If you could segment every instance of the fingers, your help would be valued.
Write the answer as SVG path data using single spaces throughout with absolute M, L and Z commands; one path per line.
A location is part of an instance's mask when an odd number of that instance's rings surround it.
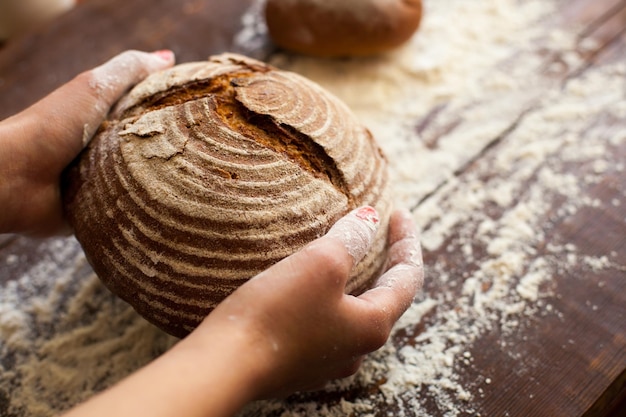
M 364 343 L 366 350 L 374 350 L 384 344 L 393 325 L 410 306 L 417 292 L 422 288 L 424 275 L 421 248 L 416 228 L 409 212 L 405 211 L 395 211 L 390 219 L 389 240 L 390 245 L 387 269 L 377 282 L 375 287 L 367 291 L 356 299 L 354 303 L 359 303 L 362 310 L 360 314 L 361 324 L 365 321 L 378 325 L 376 331 L 372 332 L 370 328 L 366 337 L 368 341 Z
M 365 206 L 356 209 L 344 216 L 333 225 L 326 235 L 310 244 L 301 253 L 306 254 L 314 254 L 313 258 L 318 258 L 315 264 L 325 266 L 329 276 L 337 278 L 336 282 L 341 288 L 342 294 L 353 267 L 363 259 L 372 246 L 380 222 L 378 214 L 375 209 L 369 206 Z M 319 260 L 323 258 L 327 258 L 323 262 Z
M 414 289 L 413 293 L 421 290 L 423 283 L 423 264 L 421 247 L 417 230 L 410 213 L 405 210 L 397 210 L 392 216 L 390 220 L 389 241 L 390 248 L 388 254 L 386 273 L 382 275 L 376 286 L 395 287 L 398 280 L 403 281 L 398 285 L 407 285 Z M 408 271 L 405 273 L 397 272 L 404 270 Z
M 334 239 L 341 242 L 352 259 L 352 267 L 362 260 L 371 247 L 380 221 L 378 214 L 375 209 L 369 206 L 365 206 L 354 210 L 334 224 L 323 239 Z
M 174 64 L 174 54 L 170 51 L 159 51 L 152 53 L 133 51 L 125 51 L 103 64 L 89 71 L 84 72 L 56 90 L 25 111 L 25 115 L 36 122 L 38 129 L 44 126 L 46 139 L 39 142 L 40 151 L 48 151 L 61 153 L 58 157 L 67 163 L 86 145 L 97 129 L 113 104 L 131 87 L 153 72 L 170 67 Z
M 291 282 L 302 280 L 310 291 L 314 287 L 327 292 L 331 292 L 340 289 L 337 293 L 338 298 L 342 295 L 353 266 L 362 259 L 371 247 L 378 228 L 379 220 L 377 212 L 372 207 L 366 206 L 354 210 L 336 222 L 331 228 L 326 235 L 306 245 L 303 249 L 284 259 L 269 269 L 259 274 L 256 278 L 272 276 L 274 283 L 280 277 L 284 277 Z
M 91 114 L 91 120 L 86 120 L 84 125 L 81 145 L 85 146 L 114 103 L 130 88 L 150 74 L 172 66 L 175 60 L 174 55 L 171 51 L 164 50 L 151 53 L 136 51 L 126 51 L 87 73 L 87 80 L 80 79 L 76 80 L 78 84 L 76 88 L 83 92 L 87 95 L 86 100 L 91 103 L 96 111 Z M 71 83 L 68 88 L 74 87 Z M 85 80 L 88 88 L 84 86 Z
M 119 99 L 124 92 L 150 74 L 166 68 L 171 67 L 174 63 L 174 54 L 168 50 L 162 50 L 151 53 L 147 53 L 138 51 L 127 51 L 115 57 L 90 71 L 88 82 L 90 93 L 95 93 L 96 104 L 106 111 Z

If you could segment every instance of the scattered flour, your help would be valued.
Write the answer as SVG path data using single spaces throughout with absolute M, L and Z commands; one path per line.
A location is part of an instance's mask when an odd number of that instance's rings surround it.
M 271 63 L 313 79 L 347 102 L 374 133 L 390 159 L 398 204 L 411 207 L 422 233 L 427 270 L 425 290 L 396 325 L 389 343 L 366 359 L 361 371 L 351 378 L 333 383 L 321 394 L 301 394 L 284 401 L 264 401 L 249 405 L 240 416 L 381 416 L 386 409 L 395 416 L 429 416 L 433 412 L 448 417 L 476 414 L 476 401 L 498 382 L 491 374 L 471 383 L 463 379 L 460 370 L 473 363 L 472 344 L 491 330 L 501 334 L 500 347 L 504 350 L 527 318 L 558 313 L 549 302 L 554 288 L 553 273 L 575 267 L 595 271 L 626 268 L 615 263 L 613 254 L 597 257 L 567 242 L 553 241 L 541 247 L 554 224 L 583 210 L 603 208 L 584 193 L 606 174 L 623 171 L 623 166 L 609 158 L 626 143 L 624 123 L 609 131 L 591 118 L 599 115 L 624 121 L 626 112 L 626 66 L 620 64 L 596 69 L 562 84 L 559 80 L 582 64 L 576 51 L 597 47 L 590 39 L 579 45 L 575 33 L 545 27 L 555 14 L 556 1 L 481 0 L 426 0 L 423 27 L 404 48 L 375 59 L 321 60 L 274 53 Z M 176 341 L 141 319 L 131 308 L 108 292 L 92 274 L 75 239 L 48 239 L 38 245 L 38 259 L 30 265 L 17 250 L 0 259 L 0 270 L 21 268 L 21 279 L 4 283 L 0 295 L 0 416 L 52 416 L 118 381 L 172 346 Z M 244 29 L 238 37 L 242 50 L 266 48 L 259 1 L 244 18 Z M 582 179 L 567 173 L 570 166 L 581 166 L 586 174 Z M 547 63 L 545 56 L 558 55 L 558 59 Z M 464 263 L 452 262 L 462 253 Z
M 46 240 L 38 246 L 37 262 L 26 267 L 20 279 L 4 283 L 0 296 L 0 415 L 4 417 L 33 416 L 53 416 L 118 381 L 173 345 L 175 340 L 154 327 L 141 318 L 125 303 L 110 293 L 91 271 L 77 241 L 71 237 Z M 7 261 L 18 255 L 10 255 L 0 260 L 0 267 L 11 266 Z
M 621 119 L 626 98 L 626 65 L 616 65 L 595 70 L 561 84 L 583 64 L 578 53 L 598 47 L 591 39 L 580 41 L 574 33 L 545 27 L 555 14 L 556 2 L 470 1 L 440 1 L 425 1 L 425 17 L 422 28 L 406 47 L 382 57 L 365 59 L 325 60 L 276 53 L 270 61 L 280 68 L 298 72 L 319 83 L 343 99 L 370 128 L 389 156 L 399 205 L 411 206 L 422 231 L 427 262 L 427 284 L 423 295 L 397 324 L 395 333 L 383 350 L 371 356 L 348 388 L 345 381 L 327 389 L 342 400 L 331 404 L 315 399 L 286 402 L 266 402 L 250 406 L 242 415 L 302 416 L 306 415 L 341 416 L 347 399 L 360 392 L 352 401 L 362 407 L 352 415 L 381 415 L 381 410 L 392 410 L 397 416 L 428 416 L 436 409 L 436 415 L 456 416 L 476 413 L 472 400 L 483 395 L 492 379 L 484 376 L 482 383 L 467 384 L 458 371 L 473 360 L 467 349 L 486 332 L 496 330 L 502 335 L 501 346 L 507 347 L 507 337 L 516 335 L 527 317 L 560 313 L 544 300 L 552 295 L 554 273 L 584 265 L 590 271 L 625 269 L 603 257 L 586 256 L 566 242 L 539 249 L 555 222 L 572 216 L 584 208 L 600 208 L 602 203 L 585 195 L 586 189 L 601 179 L 600 174 L 619 171 L 619 164 L 607 156 L 625 144 L 623 123 L 612 132 L 594 122 L 597 115 Z M 476 270 L 457 270 L 445 260 L 445 253 L 461 252 Z M 567 171 L 573 165 L 589 165 L 583 180 Z M 480 154 L 482 162 L 466 169 Z M 554 63 L 546 62 L 545 55 L 554 56 Z M 548 215 L 556 206 L 556 216 Z

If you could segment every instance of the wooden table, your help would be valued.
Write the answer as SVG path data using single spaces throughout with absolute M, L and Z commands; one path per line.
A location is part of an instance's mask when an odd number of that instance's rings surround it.
M 523 159 L 525 142 L 517 132 L 545 109 L 540 96 L 530 94 L 498 133 L 488 138 L 432 190 L 415 196 L 411 206 L 427 237 L 444 227 L 442 217 L 429 215 L 431 206 L 456 214 L 462 223 L 450 223 L 440 245 L 426 245 L 424 253 L 428 274 L 424 293 L 416 302 L 425 307 L 424 314 L 409 317 L 393 335 L 391 355 L 408 348 L 417 353 L 429 332 L 443 325 L 455 311 L 463 319 L 466 307 L 476 312 L 476 303 L 500 285 L 497 276 L 484 273 L 496 267 L 493 249 L 486 240 L 471 239 L 477 235 L 500 237 L 496 232 L 483 230 L 488 223 L 498 228 L 510 227 L 505 218 L 538 201 L 544 173 L 557 171 L 561 178 L 570 178 L 579 198 L 590 203 L 569 202 L 563 194 L 546 195 L 540 212 L 532 214 L 535 237 L 518 250 L 532 255 L 518 271 L 499 271 L 518 285 L 517 301 L 525 302 L 520 312 L 511 307 L 511 315 L 516 317 L 514 327 L 499 325 L 509 318 L 502 316 L 473 336 L 462 327 L 474 325 L 461 319 L 457 337 L 464 342 L 464 350 L 455 353 L 453 383 L 467 391 L 446 408 L 425 385 L 416 386 L 389 399 L 384 392 L 391 376 L 384 373 L 377 380 L 319 393 L 295 396 L 282 403 L 247 411 L 248 415 L 275 415 L 299 402 L 327 407 L 366 401 L 370 408 L 347 407 L 344 415 L 394 415 L 401 410 L 408 415 L 552 416 L 626 416 L 626 172 L 626 141 L 608 139 L 626 135 L 626 118 L 616 118 L 604 112 L 584 116 L 581 123 L 562 130 L 574 139 L 562 142 L 563 153 L 605 134 L 609 143 L 599 163 L 589 158 L 563 164 L 558 147 L 536 166 L 533 174 L 520 179 L 512 172 L 509 182 L 524 181 L 506 201 L 484 200 L 463 210 L 458 201 L 468 198 L 468 186 L 508 185 L 498 167 L 505 155 L 512 155 L 508 162 Z M 8 43 L 0 52 L 0 119 L 19 111 L 81 71 L 94 66 L 124 49 L 174 49 L 179 62 L 200 60 L 213 53 L 237 49 L 233 37 L 241 28 L 241 18 L 251 1 L 171 0 L 89 0 L 39 31 Z M 499 65 L 514 69 L 521 59 L 537 58 L 543 69 L 526 77 L 536 87 L 558 100 L 560 91 L 566 96 L 567 86 L 610 64 L 626 61 L 626 0 L 561 0 L 560 13 L 539 25 L 576 29 L 581 63 L 573 66 L 557 51 L 537 48 L 504 58 Z M 16 236 L 0 236 L 0 280 L 4 292 L 12 282 L 27 282 L 33 275 L 33 294 L 51 292 L 50 283 L 42 284 L 40 267 L 56 261 L 48 280 L 60 280 L 75 296 L 75 283 L 92 275 L 77 245 L 71 240 L 38 241 Z M 427 150 L 434 151 L 454 132 L 475 128 L 451 98 L 449 104 L 435 107 L 413 122 Z M 25 412 L 12 407 L 19 392 L 2 392 L 2 382 L 13 378 L 14 386 L 20 386 L 19 358 L 7 340 L 0 340 L 0 416 L 21 416 Z M 56 388 L 43 373 L 54 354 L 43 350 L 41 343 L 66 333 L 79 341 L 81 336 L 50 321 L 38 328 L 37 344 L 31 347 L 42 368 L 41 383 L 31 386 L 40 398 L 50 398 Z M 95 316 L 102 306 L 121 313 L 109 321 L 134 328 L 139 320 L 93 282 L 93 300 L 75 308 Z M 137 355 L 136 367 L 168 347 L 172 340 L 151 329 L 155 347 L 151 353 L 128 351 L 125 355 Z M 532 282 L 535 260 L 549 261 L 551 275 Z M 100 344 L 128 336 L 118 326 L 100 334 Z M 48 415 L 72 404 L 58 397 L 48 409 L 42 408 L 37 415 Z M 58 299 L 43 298 L 60 310 L 59 320 L 72 315 Z M 104 376 L 89 389 L 99 390 L 120 376 Z M 271 60 L 270 50 L 245 51 Z M 465 112 L 475 111 L 485 104 L 479 101 L 463 108 Z M 527 288 L 545 290 L 539 301 Z M 90 319 L 83 317 L 67 323 L 77 326 Z M 454 347 L 454 337 L 447 335 L 447 349 Z M 427 300 L 438 300 L 429 309 Z

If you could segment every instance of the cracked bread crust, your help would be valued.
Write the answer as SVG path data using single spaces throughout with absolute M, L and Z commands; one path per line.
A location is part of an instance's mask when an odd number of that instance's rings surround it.
M 245 281 L 324 234 L 334 222 L 354 208 L 365 204 L 375 206 L 383 221 L 372 252 L 356 266 L 346 291 L 357 294 L 369 287 L 383 266 L 387 224 L 391 208 L 386 160 L 369 131 L 360 124 L 345 105 L 317 85 L 293 73 L 284 72 L 245 57 L 226 53 L 203 62 L 180 65 L 147 78 L 120 101 L 91 143 L 67 171 L 64 180 L 64 201 L 67 217 L 95 272 L 110 290 L 131 304 L 146 319 L 173 335 L 184 337 L 221 301 Z

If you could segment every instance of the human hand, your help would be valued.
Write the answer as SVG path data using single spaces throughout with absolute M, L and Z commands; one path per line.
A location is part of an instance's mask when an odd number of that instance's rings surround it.
M 423 270 L 420 245 L 410 214 L 400 211 L 395 212 L 390 221 L 388 262 L 384 273 L 373 288 L 357 297 L 344 294 L 344 288 L 352 268 L 367 252 L 373 240 L 378 218 L 372 208 L 362 208 L 351 213 L 337 222 L 326 235 L 248 281 L 221 303 L 196 330 L 155 361 L 108 390 L 69 412 L 65 417 L 137 416 L 169 417 L 183 415 L 187 417 L 232 416 L 248 402 L 263 398 L 285 396 L 296 391 L 320 388 L 329 380 L 347 376 L 357 371 L 364 355 L 377 349 L 385 343 L 395 322 L 411 304 L 423 281 Z
M 172 51 L 159 51 L 152 53 L 126 51 L 98 67 L 82 73 L 41 100 L 25 110 L 0 122 L 0 204 L 3 208 L 0 218 L 0 233 L 15 232 L 37 235 L 49 235 L 60 231 L 65 227 L 60 196 L 60 176 L 65 167 L 72 161 L 91 138 L 107 114 L 110 108 L 128 89 L 151 73 L 171 66 L 175 63 Z
M 253 399 L 284 396 L 297 391 L 321 388 L 330 380 L 351 375 L 357 371 L 364 355 L 381 347 L 387 340 L 393 325 L 410 305 L 423 282 L 423 270 L 420 244 L 410 214 L 400 211 L 395 212 L 390 220 L 389 241 L 390 247 L 386 270 L 373 288 L 357 297 L 345 294 L 345 286 L 353 266 L 365 256 L 374 238 L 378 217 L 373 209 L 366 207 L 354 211 L 336 223 L 327 235 L 313 242 L 297 253 L 285 259 L 257 276 L 241 287 L 217 307 L 188 339 L 182 343 L 214 346 L 221 344 L 237 353 L 237 346 L 243 344 L 244 350 L 238 360 L 244 374 L 253 375 L 252 394 Z

